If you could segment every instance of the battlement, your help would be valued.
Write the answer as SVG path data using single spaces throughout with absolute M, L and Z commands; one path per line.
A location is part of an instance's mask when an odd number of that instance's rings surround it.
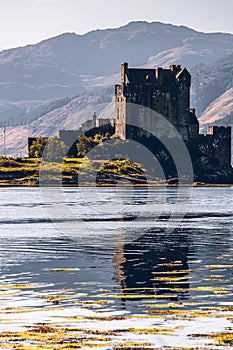
M 149 83 L 164 91 L 168 91 L 172 92 L 176 84 L 178 88 L 181 82 L 182 85 L 187 85 L 187 88 L 190 88 L 191 82 L 191 76 L 186 68 L 182 68 L 181 65 L 170 65 L 169 69 L 165 69 L 161 67 L 158 67 L 154 69 L 140 68 L 129 68 L 128 63 L 124 62 L 121 66 L 121 83 L 123 87 L 130 85 L 136 85 Z
M 207 131 L 207 135 L 210 135 L 218 137 L 231 137 L 231 127 L 229 126 L 226 127 L 222 126 L 208 126 Z

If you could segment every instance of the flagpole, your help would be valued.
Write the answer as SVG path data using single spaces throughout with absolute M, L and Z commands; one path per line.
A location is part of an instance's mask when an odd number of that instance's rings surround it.
M 6 156 L 6 127 L 7 126 L 3 125 L 3 144 L 4 148 L 3 146 L 4 150 L 4 156 Z

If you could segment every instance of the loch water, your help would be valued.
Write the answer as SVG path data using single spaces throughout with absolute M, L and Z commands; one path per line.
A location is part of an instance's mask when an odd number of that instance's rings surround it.
M 177 333 L 160 335 L 160 339 L 146 334 L 139 339 L 128 335 L 126 340 L 143 341 L 152 344 L 151 348 L 173 344 L 184 347 L 191 346 L 213 348 L 206 340 L 189 337 L 194 333 L 213 332 L 229 330 L 232 324 L 233 278 L 233 187 L 196 187 L 192 188 L 164 187 L 119 187 L 82 188 L 1 188 L 0 196 L 0 332 L 20 331 L 24 327 L 40 324 L 52 323 L 58 325 L 60 321 L 68 326 L 71 319 L 82 328 L 104 328 L 98 318 L 104 317 L 110 321 L 119 322 L 118 327 L 132 327 L 134 317 L 140 319 L 140 327 L 177 327 Z M 77 316 L 84 317 L 87 323 L 74 320 Z M 116 344 L 123 340 L 116 337 L 111 341 Z M 93 316 L 93 322 L 87 322 L 89 316 Z M 205 309 L 207 314 L 204 321 L 203 314 Z M 122 315 L 124 325 L 120 324 Z M 195 322 L 199 316 L 202 321 Z M 185 320 L 187 314 L 191 317 Z

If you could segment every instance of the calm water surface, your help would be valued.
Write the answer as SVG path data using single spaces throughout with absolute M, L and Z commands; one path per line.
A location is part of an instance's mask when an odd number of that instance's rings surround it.
M 216 310 L 232 306 L 233 294 L 233 188 L 194 188 L 191 194 L 191 189 L 163 188 L 154 188 L 149 190 L 145 188 L 100 188 L 94 194 L 86 189 L 81 193 L 77 188 L 66 188 L 62 190 L 62 196 L 53 189 L 48 189 L 49 195 L 41 194 L 40 189 L 26 188 L 0 189 L 0 254 L 1 314 L 0 331 L 18 330 L 22 326 L 40 323 L 58 322 L 58 318 L 67 323 L 62 317 L 95 315 L 100 316 L 131 316 L 131 322 L 134 316 L 154 316 L 153 325 L 160 326 L 174 324 L 182 330 L 171 337 L 160 337 L 161 346 L 169 346 L 171 341 L 179 346 L 210 346 L 199 339 L 190 339 L 189 334 L 200 332 L 204 326 L 184 318 L 184 314 L 167 313 L 172 310 L 191 311 Z M 204 322 L 208 332 L 215 331 L 223 327 L 223 332 L 232 325 L 232 314 L 216 316 L 210 314 L 210 320 Z M 153 344 L 151 348 L 159 348 L 158 339 L 154 340 L 152 336 L 144 336 Z M 139 327 L 148 326 L 146 317 Z M 89 327 L 98 327 L 98 321 Z

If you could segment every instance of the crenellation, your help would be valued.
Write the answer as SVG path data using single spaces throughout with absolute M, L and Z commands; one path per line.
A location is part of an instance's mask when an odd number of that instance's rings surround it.
M 223 137 L 231 137 L 231 128 L 230 126 L 226 127 L 222 126 L 208 126 L 207 129 L 207 135 L 211 135 L 222 138 Z

